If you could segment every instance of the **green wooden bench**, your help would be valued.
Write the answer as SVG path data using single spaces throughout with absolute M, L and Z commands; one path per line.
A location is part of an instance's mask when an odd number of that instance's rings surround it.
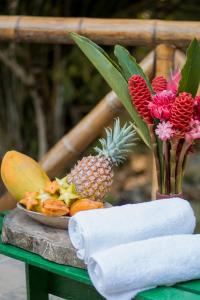
M 3 244 L 0 238 L 0 253 L 15 259 L 25 262 L 26 268 L 27 300 L 48 300 L 48 294 L 52 294 L 68 300 L 97 300 L 103 299 L 96 291 L 92 284 L 86 271 L 82 269 L 61 265 L 48 261 L 37 255 L 13 246 Z M 161 287 L 143 292 L 137 295 L 136 300 L 200 300 L 200 280 L 197 280 L 179 284 L 172 287 Z M 4 213 L 0 213 L 0 233 L 2 228 Z

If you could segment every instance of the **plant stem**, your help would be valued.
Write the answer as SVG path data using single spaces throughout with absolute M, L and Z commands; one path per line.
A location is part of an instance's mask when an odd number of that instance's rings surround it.
M 179 142 L 179 138 L 173 138 L 171 142 L 170 159 L 171 170 L 170 175 L 170 181 L 171 193 L 174 194 L 176 193 L 176 166 L 177 156 L 176 158 L 177 149 Z
M 170 169 L 169 152 L 169 143 L 167 141 L 163 141 L 163 156 L 164 160 L 163 167 L 163 172 L 165 181 L 164 182 L 164 194 L 169 194 L 170 192 Z
M 161 174 L 160 169 L 161 171 L 161 165 L 159 160 L 158 151 L 158 147 L 157 142 L 155 136 L 154 130 L 154 126 L 153 124 L 149 124 L 148 126 L 150 134 L 151 142 L 152 149 L 155 160 L 156 165 L 156 169 L 158 185 L 159 192 L 162 193 L 162 181 Z
M 177 185 L 176 189 L 176 193 L 180 193 L 182 190 L 182 182 L 185 166 L 186 162 L 186 158 L 187 152 L 192 143 L 193 142 L 188 142 L 184 141 L 179 157 L 177 166 L 176 179 Z

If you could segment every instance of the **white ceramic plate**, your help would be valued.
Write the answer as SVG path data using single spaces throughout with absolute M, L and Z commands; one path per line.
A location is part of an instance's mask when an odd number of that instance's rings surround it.
M 44 214 L 28 210 L 22 205 L 19 203 L 17 203 L 17 206 L 19 210 L 24 212 L 27 215 L 33 219 L 45 225 L 47 225 L 56 228 L 62 229 L 66 229 L 68 228 L 68 224 L 70 217 L 68 216 L 57 217 L 49 216 L 44 215 Z M 108 208 L 112 206 L 111 204 L 106 202 L 105 204 L 105 208 Z

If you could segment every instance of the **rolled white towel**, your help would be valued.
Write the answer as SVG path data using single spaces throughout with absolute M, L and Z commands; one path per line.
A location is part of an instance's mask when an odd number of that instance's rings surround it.
M 90 259 L 88 265 L 88 271 L 91 279 L 98 292 L 108 300 L 130 300 L 138 293 L 144 290 L 150 289 L 162 285 L 171 285 L 180 282 L 200 278 L 200 234 L 196 235 L 179 235 L 159 237 L 117 246 L 94 254 Z
M 195 226 L 195 219 L 193 211 L 188 201 L 178 198 L 174 198 L 172 199 L 159 200 L 137 204 L 130 204 L 122 206 L 108 208 L 81 212 L 78 213 L 70 219 L 68 228 L 71 241 L 73 245 L 77 250 L 77 256 L 82 259 L 87 263 L 90 256 L 95 252 L 121 244 L 128 243 L 133 241 L 142 240 L 158 236 L 178 234 L 186 234 L 193 233 Z

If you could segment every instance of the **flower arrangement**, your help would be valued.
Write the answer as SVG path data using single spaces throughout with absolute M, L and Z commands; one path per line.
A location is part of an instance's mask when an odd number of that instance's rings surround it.
M 118 64 L 114 61 L 97 45 L 88 39 L 75 33 L 71 33 L 71 37 L 102 75 L 110 86 L 116 93 L 133 119 L 135 128 L 138 134 L 143 140 L 152 150 L 155 158 L 158 183 L 158 196 L 167 195 L 182 194 L 182 182 L 186 164 L 187 156 L 193 150 L 193 145 L 200 137 L 200 96 L 196 96 L 200 80 L 200 46 L 198 41 L 194 39 L 189 46 L 187 52 L 187 58 L 182 70 L 176 69 L 172 71 L 169 79 L 159 76 L 150 81 L 136 61 L 124 47 L 116 44 L 114 53 L 118 60 Z
M 153 95 L 149 90 L 144 79 L 139 75 L 134 75 L 129 78 L 128 83 L 129 90 L 132 102 L 139 114 L 146 121 L 150 133 L 152 145 L 154 152 L 156 161 L 157 173 L 159 173 L 158 179 L 159 187 L 159 192 L 163 194 L 178 194 L 182 193 L 182 180 L 185 168 L 185 164 L 187 155 L 191 150 L 191 146 L 196 140 L 200 138 L 200 113 L 199 109 L 200 97 L 198 96 L 193 97 L 191 93 L 185 92 L 178 92 L 179 83 L 181 79 L 181 72 L 177 69 L 171 76 L 168 83 L 166 79 L 161 76 L 155 77 L 152 81 Z M 161 153 L 162 165 L 159 163 L 158 142 L 162 143 Z

